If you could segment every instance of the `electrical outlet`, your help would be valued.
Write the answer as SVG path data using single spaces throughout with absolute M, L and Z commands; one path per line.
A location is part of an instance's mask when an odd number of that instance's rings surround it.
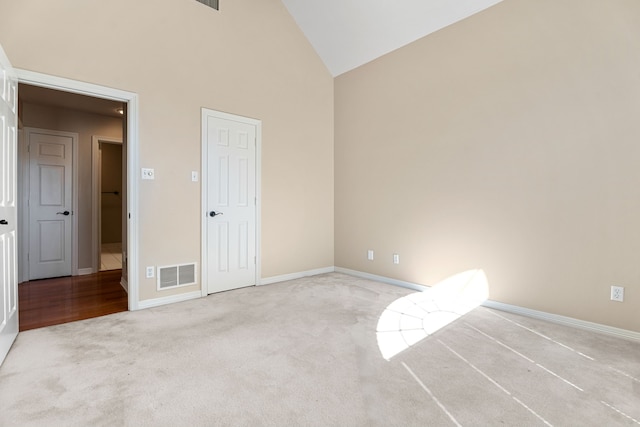
M 613 301 L 623 302 L 624 300 L 624 287 L 620 286 L 611 286 L 611 294 L 610 299 Z
M 393 263 L 395 264 L 399 264 L 399 254 L 393 254 Z
M 367 258 L 370 262 L 371 261 L 374 259 L 374 251 L 372 250 L 368 250 L 367 254 Z
M 149 266 L 147 267 L 146 268 L 146 278 L 153 278 L 154 276 L 154 268 L 153 266 Z

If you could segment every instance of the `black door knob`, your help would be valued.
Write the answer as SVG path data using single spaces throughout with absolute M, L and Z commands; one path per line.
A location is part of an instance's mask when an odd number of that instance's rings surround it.
M 58 215 L 62 215 L 66 216 L 70 215 L 70 212 L 69 211 L 65 211 L 63 212 L 59 212 L 55 213 Z
M 209 214 L 210 217 L 215 217 L 217 215 L 223 215 L 223 213 L 221 212 L 211 211 Z
M 3 220 L 0 220 L 0 225 L 8 225 L 8 223 L 5 219 L 1 219 Z

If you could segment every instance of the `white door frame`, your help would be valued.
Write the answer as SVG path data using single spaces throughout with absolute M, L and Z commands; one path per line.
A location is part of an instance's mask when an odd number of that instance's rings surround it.
M 139 227 L 138 220 L 139 206 L 137 170 L 139 166 L 139 140 L 138 95 L 135 93 L 79 81 L 44 74 L 21 69 L 15 69 L 19 82 L 32 85 L 127 103 L 127 192 L 128 224 L 127 228 L 128 282 L 128 304 L 129 310 L 139 310 Z
M 236 121 L 256 126 L 256 241 L 256 258 L 255 285 L 260 285 L 261 277 L 261 157 L 262 123 L 260 120 L 240 116 L 205 108 L 202 108 L 201 114 L 201 219 L 201 295 L 205 298 L 208 294 L 208 257 L 207 228 L 210 221 L 208 221 L 207 203 L 208 185 L 208 140 L 206 132 L 206 118 L 212 116 L 222 119 Z
M 92 240 L 93 244 L 92 255 L 93 260 L 92 267 L 94 273 L 100 271 L 100 255 L 101 233 L 101 172 L 102 168 L 100 158 L 100 144 L 103 143 L 117 144 L 122 145 L 123 143 L 122 139 L 118 138 L 92 135 Z
M 18 134 L 17 169 L 16 180 L 17 178 L 17 195 L 18 209 L 17 214 L 19 219 L 18 224 L 17 244 L 18 284 L 28 280 L 29 262 L 26 256 L 22 255 L 29 252 L 29 241 L 27 232 L 28 228 L 28 208 L 29 180 L 28 155 L 26 147 L 26 143 L 24 129 L 19 129 Z
M 24 224 L 22 228 L 24 234 L 18 238 L 23 242 L 19 255 L 23 261 L 19 261 L 23 268 L 21 278 L 28 281 L 30 277 L 30 266 L 27 259 L 30 249 L 30 214 L 28 202 L 30 195 L 30 154 L 27 147 L 30 142 L 30 133 L 45 133 L 51 135 L 67 137 L 72 139 L 72 181 L 71 185 L 72 197 L 72 215 L 71 242 L 72 248 L 71 273 L 73 276 L 78 275 L 78 164 L 79 137 L 78 133 L 30 127 L 24 127 L 24 138 L 20 142 L 23 146 L 18 149 L 19 156 L 18 160 L 22 165 L 22 176 L 17 177 L 22 181 L 21 185 L 22 189 L 21 196 L 19 203 L 21 207 L 21 215 L 20 220 Z

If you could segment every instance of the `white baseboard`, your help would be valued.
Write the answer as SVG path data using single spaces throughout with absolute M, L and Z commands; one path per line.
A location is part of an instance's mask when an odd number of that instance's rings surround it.
M 640 333 L 633 331 L 623 329 L 595 323 L 572 318 L 507 304 L 489 300 L 481 304 L 486 307 L 546 321 L 612 336 L 636 341 L 640 341 Z M 335 267 L 335 272 L 343 273 L 353 276 L 407 288 L 419 291 L 424 291 L 430 287 L 422 285 L 390 278 L 348 269 L 340 267 Z
M 128 293 L 128 282 L 126 278 L 122 277 L 120 283 L 124 290 Z
M 181 302 L 202 297 L 201 290 L 191 292 L 164 297 L 152 299 L 147 300 L 139 301 L 138 305 L 138 309 L 143 309 L 165 305 L 174 303 Z
M 636 341 L 640 341 L 640 333 L 633 331 L 623 329 L 595 323 L 540 311 L 489 300 L 481 304 L 486 307 L 524 316 L 547 321 L 553 323 L 564 325 L 612 336 Z
M 78 276 L 85 275 L 93 274 L 94 272 L 92 268 L 82 268 L 77 270 L 77 274 Z
M 414 283 L 399 280 L 373 274 L 358 271 L 340 267 L 335 267 L 335 272 L 343 273 L 349 275 L 366 279 L 406 288 L 418 291 L 424 291 L 430 287 Z
M 261 278 L 260 285 L 267 285 L 306 277 L 323 274 L 334 272 L 336 268 L 332 267 L 328 267 L 317 269 L 293 273 L 265 278 Z

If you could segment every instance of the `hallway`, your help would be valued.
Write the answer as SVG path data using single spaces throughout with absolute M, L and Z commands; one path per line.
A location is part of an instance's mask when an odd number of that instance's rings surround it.
M 122 267 L 122 243 L 103 243 L 101 246 L 100 267 L 100 271 L 116 270 L 120 270 Z

